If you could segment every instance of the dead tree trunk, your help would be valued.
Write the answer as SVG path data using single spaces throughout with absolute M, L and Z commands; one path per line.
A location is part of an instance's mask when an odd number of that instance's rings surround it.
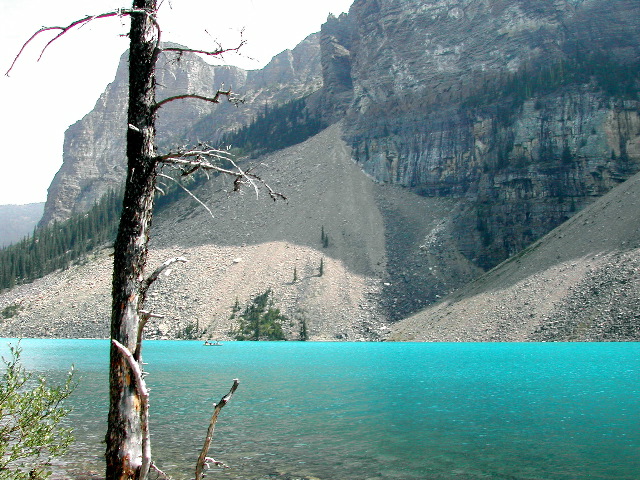
M 138 333 L 140 322 L 139 313 L 144 301 L 143 294 L 144 272 L 147 260 L 149 232 L 151 224 L 154 192 L 157 172 L 154 147 L 155 133 L 155 76 L 154 71 L 158 50 L 158 30 L 155 22 L 156 0 L 135 0 L 133 6 L 135 12 L 131 13 L 127 150 L 128 170 L 123 207 L 118 233 L 114 248 L 114 266 L 112 288 L 111 338 L 139 356 Z M 143 405 L 133 372 L 122 352 L 112 342 L 110 354 L 110 404 L 106 444 L 106 476 L 108 480 L 145 480 L 150 464 L 150 455 L 145 422 L 141 421 L 141 411 Z
M 56 36 L 47 43 L 41 53 L 56 40 L 74 28 L 85 25 L 96 19 L 127 15 L 131 17 L 129 64 L 129 92 L 127 146 L 126 150 L 128 165 L 122 214 L 114 249 L 114 264 L 112 286 L 111 342 L 110 359 L 110 402 L 106 440 L 106 480 L 146 480 L 150 469 L 162 474 L 161 470 L 152 463 L 148 426 L 148 390 L 143 379 L 141 352 L 142 333 L 146 322 L 153 314 L 143 310 L 146 294 L 150 286 L 164 269 L 173 262 L 186 260 L 180 257 L 167 261 L 146 279 L 145 272 L 148 254 L 148 243 L 153 211 L 153 202 L 159 165 L 179 169 L 183 177 L 199 170 L 220 172 L 235 178 L 233 190 L 239 190 L 245 184 L 253 187 L 257 193 L 261 185 L 273 200 L 282 199 L 287 200 L 285 196 L 272 190 L 259 176 L 249 170 L 243 171 L 234 163 L 228 152 L 206 147 L 202 149 L 187 149 L 158 156 L 155 151 L 155 121 L 158 108 L 169 102 L 191 97 L 217 104 L 222 96 L 235 104 L 242 103 L 228 90 L 218 90 L 212 98 L 194 93 L 186 93 L 155 102 L 155 65 L 160 51 L 160 29 L 156 20 L 157 0 L 134 0 L 132 9 L 122 9 L 76 20 L 66 26 L 43 27 L 31 36 L 23 46 L 6 74 L 10 73 L 21 54 L 29 43 L 40 34 L 46 32 L 57 32 Z M 234 379 L 234 385 L 215 410 L 197 469 L 200 477 L 207 466 L 224 464 L 206 456 L 219 410 L 229 401 L 239 382 Z M 168 47 L 164 51 L 181 53 L 190 52 L 218 56 L 229 51 L 236 51 L 244 44 L 243 40 L 236 48 L 207 51 Z M 235 171 L 220 167 L 219 161 L 233 164 Z

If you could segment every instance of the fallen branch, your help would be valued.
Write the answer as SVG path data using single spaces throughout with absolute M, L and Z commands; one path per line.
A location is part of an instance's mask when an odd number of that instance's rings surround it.
M 210 422 L 204 444 L 196 465 L 195 480 L 202 480 L 205 468 L 207 468 L 211 464 L 228 467 L 221 462 L 218 462 L 207 456 L 209 450 L 218 416 L 221 410 L 230 400 L 239 385 L 239 380 L 234 378 L 233 384 L 229 392 L 222 398 L 218 404 L 214 404 L 214 411 L 212 416 Z

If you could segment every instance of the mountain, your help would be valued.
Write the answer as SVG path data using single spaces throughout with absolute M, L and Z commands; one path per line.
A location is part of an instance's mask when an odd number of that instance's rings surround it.
M 321 32 L 330 37 L 336 60 L 334 70 L 323 66 L 323 71 L 339 72 L 328 85 L 340 85 L 340 98 L 345 124 L 345 140 L 351 145 L 353 158 L 378 182 L 407 187 L 421 196 L 458 199 L 458 212 L 443 221 L 424 246 L 454 243 L 454 249 L 479 269 L 486 270 L 509 258 L 638 171 L 640 158 L 640 124 L 638 90 L 640 83 L 640 3 L 626 0 L 604 2 L 599 0 L 523 1 L 508 2 L 484 0 L 441 2 L 356 0 L 346 16 L 329 20 Z M 419 308 L 418 302 L 432 302 L 465 282 L 454 278 L 445 285 L 414 288 L 413 301 L 389 313 L 397 320 Z M 402 281 L 394 281 L 391 288 L 405 289 Z
M 582 313 L 567 308 L 559 317 L 535 316 L 529 322 L 508 315 L 523 329 L 488 327 L 484 337 L 466 323 L 474 313 L 467 309 L 459 323 L 439 321 L 445 331 L 429 330 L 452 293 L 485 283 L 483 274 L 511 258 L 521 262 L 529 246 L 573 218 L 588 219 L 604 195 L 624 187 L 640 168 L 640 3 L 634 0 L 453 0 L 427 3 L 417 0 L 355 0 L 348 14 L 329 17 L 319 33 L 310 36 L 293 50 L 281 53 L 262 71 L 247 72 L 231 67 L 210 67 L 196 57 L 165 59 L 158 72 L 166 89 L 159 97 L 194 88 L 209 94 L 222 80 L 247 98 L 245 106 L 200 106 L 173 102 L 160 119 L 160 149 L 191 141 L 215 142 L 232 138 L 244 158 L 290 197 L 289 207 L 252 205 L 220 197 L 226 188 L 219 178 L 194 190 L 200 199 L 213 206 L 214 219 L 188 198 L 159 212 L 154 223 L 154 245 L 160 257 L 185 250 L 205 271 L 188 270 L 187 279 L 157 294 L 162 311 L 179 304 L 180 317 L 155 331 L 156 336 L 177 336 L 195 319 L 197 327 L 222 335 L 229 331 L 229 307 L 271 287 L 291 322 L 288 333 L 292 339 L 305 318 L 313 339 L 382 339 L 390 327 L 395 338 L 438 339 L 636 339 L 635 320 L 622 334 L 612 308 L 601 311 L 594 289 L 581 291 L 585 302 L 592 302 L 603 329 L 567 334 Z M 51 187 L 43 223 L 87 210 L 106 189 L 118 186 L 124 176 L 122 124 L 126 62 L 95 108 L 67 132 L 64 164 Z M 29 292 L 0 297 L 0 306 L 16 301 L 26 308 L 6 326 L 8 332 L 37 332 Z M 254 158 L 296 129 L 314 134 L 319 125 L 332 125 L 307 141 L 268 155 Z M 80 335 L 81 325 L 69 330 L 73 316 L 63 300 L 59 307 L 47 306 L 61 322 L 58 335 Z M 555 269 L 562 254 L 535 261 Z M 78 279 L 91 277 L 89 264 L 75 270 Z M 561 285 L 570 274 L 558 276 L 556 293 L 566 301 Z M 595 240 L 598 232 L 587 229 L 572 234 Z M 619 229 L 621 243 L 629 232 L 615 223 L 602 228 Z M 98 311 L 91 298 L 79 312 Z M 633 285 L 634 276 L 623 268 L 626 281 Z M 320 259 L 328 265 L 317 277 Z M 410 317 L 396 330 L 392 323 Z M 305 283 L 292 280 L 294 269 Z M 530 295 L 524 285 L 517 295 Z
M 426 341 L 637 341 L 640 337 L 640 175 L 639 173 L 518 254 L 436 304 L 394 325 L 391 340 Z
M 4 247 L 22 239 L 31 234 L 42 216 L 44 207 L 44 203 L 33 203 L 22 205 L 0 205 L 0 247 Z
M 212 97 L 219 88 L 230 88 L 246 102 L 241 109 L 229 103 L 213 104 L 190 99 L 168 104 L 159 110 L 157 124 L 159 150 L 190 142 L 205 141 L 215 143 L 225 133 L 247 123 L 268 104 L 277 104 L 303 96 L 319 88 L 322 82 L 319 59 L 320 51 L 318 34 L 311 34 L 294 49 L 285 51 L 274 57 L 269 64 L 259 71 L 248 71 L 232 66 L 211 66 L 195 54 L 187 53 L 180 54 L 162 53 L 156 70 L 159 99 L 187 92 Z M 126 174 L 125 138 L 128 94 L 128 51 L 122 55 L 113 83 L 109 84 L 92 111 L 66 130 L 63 151 L 63 163 L 50 185 L 44 214 L 40 224 L 45 226 L 56 220 L 65 220 L 75 213 L 85 212 L 111 189 L 116 190 L 123 185 Z
M 236 300 L 241 306 L 268 289 L 273 289 L 275 305 L 291 320 L 285 327 L 289 339 L 297 338 L 304 321 L 310 340 L 380 340 L 387 331 L 386 318 L 379 302 L 387 261 L 384 223 L 403 222 L 394 212 L 402 212 L 415 230 L 425 230 L 453 206 L 448 200 L 420 198 L 407 191 L 392 189 L 373 183 L 350 158 L 348 146 L 341 140 L 341 125 L 336 124 L 303 143 L 256 160 L 257 171 L 275 189 L 287 195 L 288 201 L 275 203 L 265 195 L 258 198 L 249 190 L 243 195 L 232 192 L 232 181 L 218 176 L 193 191 L 213 211 L 213 218 L 190 197 L 184 198 L 156 216 L 152 241 L 150 269 L 175 256 L 185 256 L 190 262 L 175 267 L 171 275 L 163 275 L 150 292 L 149 309 L 165 318 L 151 320 L 146 331 L 151 338 L 182 338 L 193 326 L 210 338 L 228 339 L 233 326 L 230 316 Z M 0 324 L 0 334 L 4 336 L 108 337 L 112 259 L 107 249 L 68 269 L 20 286 L 0 295 L 0 309 L 16 304 L 20 313 Z M 432 210 L 432 215 L 423 215 L 422 210 Z
M 406 186 L 423 195 L 460 198 L 461 211 L 450 232 L 460 251 L 482 269 L 490 268 L 519 251 L 637 171 L 640 158 L 638 84 L 640 65 L 640 3 L 632 1 L 564 0 L 549 2 L 544 0 L 423 2 L 415 0 L 355 1 L 344 27 L 352 32 L 344 46 L 351 54 L 352 99 L 346 114 L 346 138 L 358 163 L 377 181 Z

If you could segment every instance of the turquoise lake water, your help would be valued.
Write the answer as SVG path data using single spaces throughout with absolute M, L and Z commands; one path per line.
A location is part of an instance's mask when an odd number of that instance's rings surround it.
M 228 391 L 234 378 L 240 378 L 240 387 L 220 416 L 210 455 L 234 467 L 228 470 L 212 472 L 207 478 L 247 479 L 316 478 L 323 480 L 442 479 L 640 479 L 640 343 L 593 343 L 491 344 L 243 342 L 227 342 L 221 347 L 203 347 L 201 342 L 175 341 L 146 341 L 143 353 L 151 392 L 152 449 L 155 462 L 177 479 L 190 478 L 205 434 L 213 404 Z M 25 367 L 60 379 L 72 363 L 78 372 L 79 386 L 70 402 L 75 406 L 70 421 L 77 431 L 71 471 L 102 471 L 103 440 L 106 429 L 108 340 L 22 340 Z M 6 355 L 6 339 L 0 349 Z

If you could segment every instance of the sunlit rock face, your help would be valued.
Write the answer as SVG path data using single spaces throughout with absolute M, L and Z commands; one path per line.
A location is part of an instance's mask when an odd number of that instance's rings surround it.
M 232 67 L 212 67 L 193 55 L 163 59 L 158 71 L 159 98 L 190 90 L 209 95 L 224 83 L 247 100 L 240 109 L 229 104 L 213 105 L 190 100 L 170 103 L 161 109 L 158 125 L 159 148 L 196 141 L 215 142 L 226 131 L 247 123 L 268 104 L 275 105 L 311 94 L 307 104 L 329 124 L 344 117 L 344 135 L 359 166 L 377 182 L 405 186 L 426 197 L 455 197 L 460 203 L 446 230 L 464 256 L 485 270 L 518 251 L 636 172 L 640 161 L 639 109 L 637 75 L 640 52 L 640 3 L 635 0 L 355 0 L 348 14 L 330 16 L 318 34 L 312 34 L 294 49 L 277 55 L 262 71 L 245 71 Z M 124 131 L 126 122 L 126 60 L 92 112 L 67 131 L 64 164 L 51 185 L 43 224 L 89 208 L 107 189 L 121 184 L 125 172 Z
M 158 148 L 162 149 L 197 141 L 215 142 L 223 133 L 245 124 L 267 104 L 275 105 L 306 95 L 322 87 L 319 34 L 311 34 L 294 49 L 282 52 L 261 70 L 248 71 L 232 66 L 212 66 L 196 55 L 188 53 L 178 55 L 168 52 L 160 57 L 156 70 L 158 100 L 176 95 L 189 93 L 212 97 L 219 88 L 230 89 L 246 100 L 240 109 L 226 102 L 215 104 L 192 99 L 170 102 L 159 110 L 157 125 Z M 86 211 L 110 189 L 122 186 L 126 173 L 125 140 L 127 121 L 128 81 L 128 51 L 121 59 L 114 81 L 109 84 L 97 102 L 93 110 L 66 131 L 63 152 L 63 164 L 50 186 L 41 226 L 56 220 L 64 220 L 74 213 Z

